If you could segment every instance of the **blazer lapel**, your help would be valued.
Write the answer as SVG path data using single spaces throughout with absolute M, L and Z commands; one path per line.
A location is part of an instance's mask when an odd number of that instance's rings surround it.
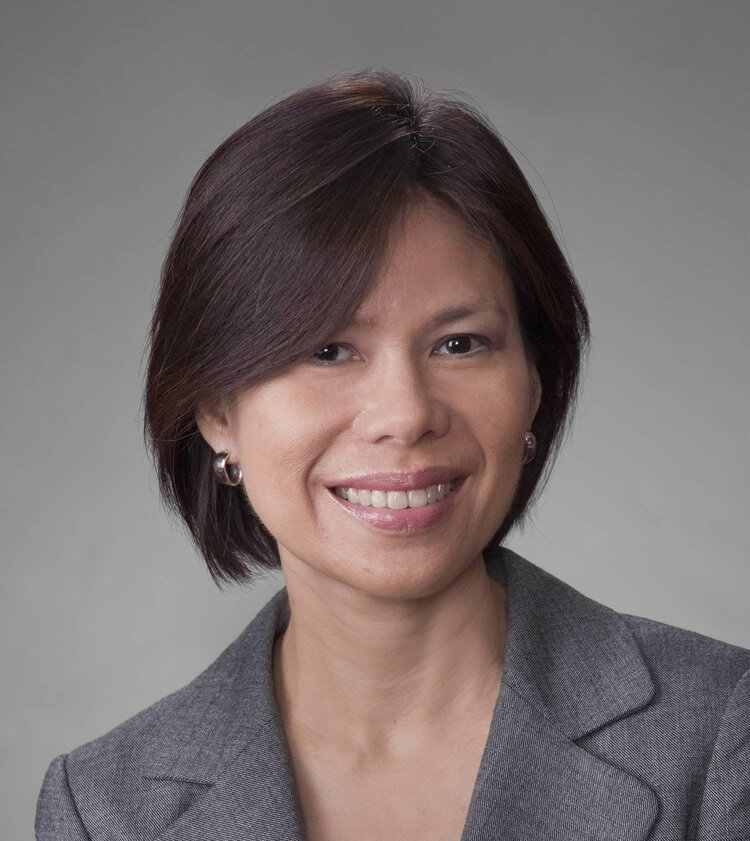
M 154 747 L 144 769 L 144 777 L 154 780 L 180 780 L 187 784 L 203 784 L 203 789 L 192 802 L 184 802 L 181 810 L 158 835 L 145 826 L 141 830 L 143 837 L 166 841 L 200 841 L 216 838 L 225 841 L 305 841 L 291 760 L 274 693 L 272 665 L 273 642 L 289 620 L 289 608 L 286 588 L 282 588 L 269 601 L 240 636 L 207 671 L 182 691 L 188 694 L 184 708 L 169 712 L 163 718 L 182 717 L 179 726 Z M 164 805 L 155 804 L 142 810 L 142 814 L 164 814 Z
M 643 708 L 656 693 L 653 681 L 627 625 L 615 611 L 590 599 L 506 548 L 485 555 L 488 572 L 507 586 L 508 622 L 503 680 L 461 841 L 513 841 L 554 838 L 558 841 L 645 841 L 659 813 L 659 801 L 654 791 L 640 779 L 584 749 L 575 741 L 614 720 Z
M 656 819 L 660 804 L 654 791 L 637 777 L 584 749 L 576 741 L 610 722 L 643 708 L 654 695 L 655 687 L 630 631 L 619 615 L 503 547 L 484 555 L 488 572 L 507 586 L 508 623 L 503 680 L 460 841 L 527 841 L 554 837 L 558 841 L 644 841 Z M 199 791 L 157 836 L 159 841 L 197 841 L 218 836 L 226 841 L 305 841 L 290 755 L 273 691 L 272 644 L 289 619 L 286 587 L 272 598 L 237 641 L 205 673 L 186 689 L 184 719 L 154 748 L 144 770 L 145 778 L 190 782 Z M 157 804 L 143 814 L 165 814 Z M 156 835 L 144 826 L 144 838 Z M 164 720 L 180 713 L 170 710 Z
M 223 768 L 214 786 L 159 836 L 159 841 L 204 841 L 211 839 L 230 841 L 304 841 L 304 834 L 293 774 L 283 735 L 274 721 L 268 720 L 253 734 L 251 741 Z
M 651 789 L 630 774 L 597 758 L 573 742 L 511 687 L 506 685 L 503 689 L 476 783 L 461 841 L 533 841 L 553 838 L 558 841 L 642 841 L 646 838 L 658 814 L 658 803 Z

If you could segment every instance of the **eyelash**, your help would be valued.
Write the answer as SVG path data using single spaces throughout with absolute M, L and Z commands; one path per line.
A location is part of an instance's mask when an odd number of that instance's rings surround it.
M 477 341 L 483 346 L 490 347 L 492 343 L 487 337 L 474 334 L 453 334 L 444 338 L 437 347 L 440 347 L 452 339 L 468 337 Z M 338 360 L 324 360 L 316 359 L 314 354 L 312 360 L 313 364 L 324 366 L 328 366 L 338 364 Z M 340 343 L 332 342 L 322 347 L 317 353 L 336 347 L 347 347 L 346 343 Z M 448 356 L 467 357 L 474 356 L 476 352 L 471 352 L 460 354 L 439 354 Z

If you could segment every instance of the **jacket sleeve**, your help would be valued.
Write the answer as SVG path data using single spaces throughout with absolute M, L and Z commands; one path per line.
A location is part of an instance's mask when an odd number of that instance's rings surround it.
M 747 670 L 735 687 L 725 708 L 708 769 L 698 824 L 697 841 L 747 841 L 750 837 L 750 669 Z
M 52 761 L 45 776 L 37 802 L 35 829 L 37 841 L 91 841 L 80 817 L 68 783 L 65 756 L 61 755 Z

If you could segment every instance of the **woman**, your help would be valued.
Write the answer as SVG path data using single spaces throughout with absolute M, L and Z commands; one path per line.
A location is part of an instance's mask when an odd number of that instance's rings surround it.
M 386 71 L 363 71 L 307 88 L 275 104 L 243 126 L 213 153 L 194 180 L 166 260 L 152 327 L 144 416 L 165 499 L 183 519 L 217 582 L 249 580 L 257 567 L 281 567 L 286 583 L 231 646 L 193 682 L 101 737 L 51 762 L 36 815 L 38 839 L 396 839 L 700 839 L 750 839 L 750 651 L 656 622 L 619 613 L 590 599 L 501 545 L 511 528 L 521 521 L 547 477 L 573 405 L 589 330 L 585 301 L 527 183 L 492 126 L 459 100 L 436 95 Z

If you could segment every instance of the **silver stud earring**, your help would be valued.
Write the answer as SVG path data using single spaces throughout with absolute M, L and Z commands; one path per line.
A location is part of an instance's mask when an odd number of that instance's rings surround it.
M 537 443 L 535 434 L 531 431 L 527 431 L 524 436 L 524 453 L 523 464 L 526 464 L 530 462 L 535 458 Z
M 227 463 L 227 459 L 229 458 L 229 454 L 225 452 L 220 452 L 213 458 L 213 468 L 215 476 L 219 482 L 227 485 L 234 486 L 239 485 L 243 477 L 242 470 L 239 464 Z

